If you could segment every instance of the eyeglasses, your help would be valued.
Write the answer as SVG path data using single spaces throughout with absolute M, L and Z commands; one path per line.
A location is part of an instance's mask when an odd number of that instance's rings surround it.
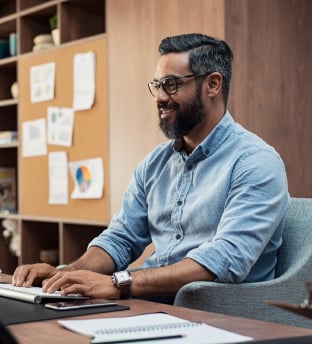
M 155 80 L 148 82 L 148 87 L 150 92 L 153 97 L 156 97 L 158 90 L 159 92 L 160 86 L 165 91 L 167 95 L 172 95 L 176 93 L 177 93 L 179 86 L 178 80 L 186 78 L 196 78 L 204 76 L 206 76 L 212 73 L 213 72 L 208 73 L 196 75 L 176 76 L 172 76 L 166 77 L 158 81 Z

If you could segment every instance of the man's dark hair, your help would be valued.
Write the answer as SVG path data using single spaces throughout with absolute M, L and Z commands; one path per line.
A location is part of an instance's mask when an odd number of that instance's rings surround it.
M 202 34 L 193 33 L 191 34 L 187 34 L 169 37 L 162 40 L 159 46 L 160 55 L 164 55 L 172 53 L 190 52 L 189 59 L 189 67 L 193 74 L 203 74 L 216 71 L 222 75 L 222 92 L 225 105 L 227 104 L 228 97 L 232 72 L 233 53 L 227 43 L 221 40 Z

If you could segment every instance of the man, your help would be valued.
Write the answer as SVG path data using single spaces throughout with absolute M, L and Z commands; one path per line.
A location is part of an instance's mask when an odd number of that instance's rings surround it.
M 159 46 L 160 58 L 156 68 L 155 79 L 147 84 L 158 106 L 160 128 L 171 141 L 161 144 L 138 165 L 124 197 L 121 211 L 113 218 L 108 228 L 92 241 L 84 255 L 61 271 L 47 264 L 24 265 L 17 268 L 13 277 L 13 284 L 29 286 L 36 280 L 43 280 L 43 290 L 49 293 L 61 289 L 64 294 L 79 293 L 93 298 L 162 297 L 173 297 L 179 288 L 188 282 L 202 280 L 235 283 L 269 280 L 273 278 L 276 260 L 276 253 L 281 244 L 282 227 L 289 201 L 284 165 L 276 151 L 260 139 L 237 124 L 226 109 L 232 68 L 232 53 L 226 42 L 201 34 L 188 34 L 164 39 Z M 154 242 L 155 252 L 144 262 L 143 269 L 129 273 L 126 269 L 128 264 L 140 256 L 147 245 Z

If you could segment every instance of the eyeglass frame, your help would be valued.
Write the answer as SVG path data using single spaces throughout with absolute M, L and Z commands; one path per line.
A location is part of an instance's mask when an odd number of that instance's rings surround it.
M 210 74 L 214 72 L 211 72 L 213 71 L 205 73 L 196 75 L 197 74 L 193 74 L 182 76 L 170 76 L 164 77 L 164 78 L 157 81 L 158 80 L 153 80 L 148 82 L 148 88 L 150 92 L 153 97 L 155 97 L 157 96 L 153 94 L 151 87 L 152 84 L 158 86 L 155 88 L 158 92 L 161 86 L 163 90 L 168 96 L 173 95 L 177 93 L 180 85 L 178 84 L 178 80 L 185 78 L 192 78 L 192 77 L 196 78 L 209 75 Z M 175 84 L 175 90 L 172 92 L 168 92 L 164 86 L 164 81 L 166 81 L 167 80 L 173 80 Z

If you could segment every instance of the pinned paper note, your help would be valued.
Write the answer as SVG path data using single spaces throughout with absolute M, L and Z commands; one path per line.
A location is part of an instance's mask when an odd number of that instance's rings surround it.
M 85 110 L 89 109 L 93 106 L 94 102 L 95 94 L 95 52 L 88 52 L 86 53 L 76 54 L 74 58 L 74 86 L 73 84 L 74 93 L 73 108 L 76 110 Z
M 59 152 L 50 152 L 49 155 L 49 204 L 68 204 L 68 168 L 67 153 L 61 151 Z
M 47 114 L 47 138 L 48 144 L 52 144 L 57 145 L 64 146 L 68 147 L 72 145 L 72 140 L 74 120 L 74 112 L 72 108 L 54 107 L 48 107 Z
M 30 70 L 30 84 L 31 102 L 35 103 L 36 102 L 40 102 L 50 100 L 54 98 L 55 82 L 55 62 L 50 62 L 52 63 L 48 63 L 31 67 Z
M 46 133 L 46 120 L 43 118 L 36 120 L 23 122 L 23 136 L 22 134 L 23 140 L 23 145 L 22 149 L 23 157 L 30 157 L 43 155 L 47 154 Z
M 74 190 L 71 195 L 71 198 L 76 199 L 90 199 L 101 198 L 103 194 L 104 181 L 103 160 L 100 158 L 86 160 L 73 162 L 69 164 L 70 171 L 75 184 Z

